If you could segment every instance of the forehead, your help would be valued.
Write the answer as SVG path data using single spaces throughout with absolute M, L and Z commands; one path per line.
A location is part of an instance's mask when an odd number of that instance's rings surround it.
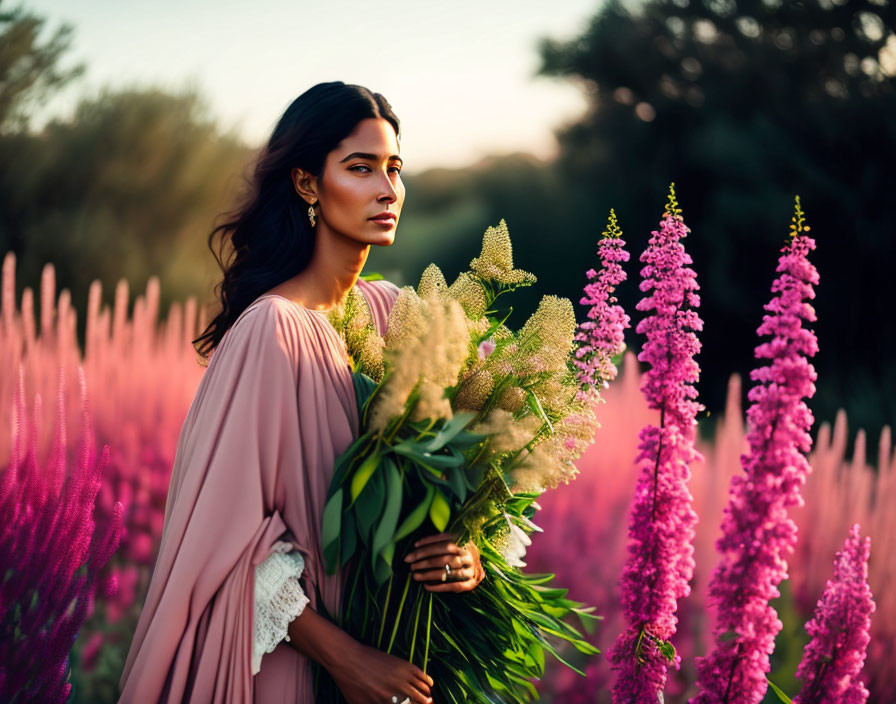
M 367 118 L 360 121 L 352 132 L 339 143 L 330 156 L 339 159 L 352 152 L 360 151 L 373 153 L 383 158 L 399 154 L 399 147 L 395 131 L 390 122 L 382 118 Z

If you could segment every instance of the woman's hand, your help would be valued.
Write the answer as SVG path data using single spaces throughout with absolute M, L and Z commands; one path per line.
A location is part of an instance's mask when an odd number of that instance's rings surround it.
M 403 702 L 407 698 L 414 704 L 432 704 L 431 689 L 434 680 L 413 663 L 356 642 L 355 645 L 347 649 L 337 664 L 330 667 L 329 671 L 344 697 L 349 704 L 390 704 L 394 701 Z
M 403 702 L 407 697 L 414 704 L 431 704 L 430 690 L 434 680 L 410 662 L 363 645 L 307 605 L 300 614 L 288 625 L 289 644 L 303 654 L 319 663 L 328 670 L 349 704 L 392 704 L 394 696 L 397 702 Z
M 435 592 L 459 592 L 470 591 L 478 585 L 484 577 L 484 570 L 481 565 L 479 552 L 474 543 L 469 543 L 464 547 L 460 547 L 455 543 L 456 537 L 450 533 L 441 533 L 420 539 L 414 543 L 415 549 L 403 559 L 408 562 L 415 580 L 428 582 L 423 588 Z M 445 568 L 446 564 L 451 568 L 449 573 Z

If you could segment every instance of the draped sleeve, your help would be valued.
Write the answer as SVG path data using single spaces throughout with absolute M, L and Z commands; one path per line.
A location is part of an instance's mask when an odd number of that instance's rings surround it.
M 358 420 L 350 369 L 341 340 L 325 316 L 273 294 L 257 298 L 228 330 L 213 354 L 182 427 L 174 460 L 158 557 L 121 680 L 122 702 L 210 702 L 225 704 L 266 701 L 312 702 L 312 673 L 309 660 L 282 642 L 265 660 L 258 676 L 252 677 L 255 568 L 287 544 L 303 558 L 302 578 L 310 607 L 336 614 L 341 593 L 341 575 L 326 575 L 320 547 L 320 525 L 335 460 L 357 436 Z M 392 283 L 358 281 L 381 333 L 385 332 L 389 311 L 399 289 Z
M 263 656 L 272 652 L 281 641 L 289 640 L 288 625 L 300 615 L 308 601 L 299 579 L 304 568 L 304 556 L 296 550 L 290 550 L 287 542 L 277 542 L 271 555 L 255 568 L 254 626 L 253 631 L 252 674 L 260 672 Z M 374 283 L 363 282 L 358 285 L 370 307 L 378 332 L 385 335 L 386 321 L 399 291 L 397 286 L 385 280 L 379 280 Z

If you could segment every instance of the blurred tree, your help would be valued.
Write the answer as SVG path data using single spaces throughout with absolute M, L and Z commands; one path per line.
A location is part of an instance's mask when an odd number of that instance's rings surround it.
M 0 255 L 10 250 L 17 255 L 18 288 L 37 285 L 43 265 L 51 261 L 56 267 L 58 285 L 70 289 L 76 307 L 86 306 L 87 289 L 94 278 L 103 281 L 105 300 L 111 300 L 114 284 L 123 276 L 130 281 L 133 296 L 141 291 L 150 275 L 160 276 L 163 306 L 191 295 L 208 298 L 218 270 L 205 244 L 215 216 L 232 206 L 239 175 L 250 159 L 250 149 L 233 133 L 223 133 L 210 116 L 206 103 L 194 89 L 173 93 L 151 88 L 108 90 L 81 99 L 71 118 L 55 120 L 36 131 L 31 123 L 35 108 L 83 71 L 83 66 L 65 69 L 59 67 L 72 41 L 72 28 L 65 24 L 41 44 L 40 40 L 46 21 L 19 7 L 10 11 L 0 6 L 0 169 Z
M 0 251 L 15 251 L 22 282 L 35 283 L 45 262 L 54 262 L 60 287 L 70 288 L 75 304 L 83 308 L 90 282 L 97 277 L 104 283 L 104 297 L 110 301 L 115 281 L 125 276 L 139 294 L 151 274 L 161 277 L 164 312 L 169 302 L 191 295 L 208 296 L 217 269 L 206 247 L 205 238 L 217 214 L 231 206 L 236 176 L 249 159 L 249 149 L 235 136 L 220 133 L 199 96 L 193 90 L 174 95 L 152 89 L 125 89 L 83 99 L 70 120 L 50 122 L 40 133 L 20 132 L 0 136 L 0 159 L 14 167 L 0 172 Z
M 53 92 L 83 72 L 83 64 L 62 70 L 59 65 L 60 58 L 70 47 L 72 36 L 72 27 L 64 23 L 43 45 L 37 42 L 46 21 L 27 12 L 21 6 L 10 10 L 3 7 L 4 3 L 0 0 L 0 132 L 21 131 L 28 125 L 30 116 L 36 106 L 40 104 Z
M 845 407 L 852 422 L 870 430 L 873 439 L 884 423 L 896 421 L 896 317 L 888 284 L 896 247 L 887 203 L 896 186 L 896 9 L 890 0 L 701 0 L 652 0 L 630 6 L 612 0 L 604 4 L 581 35 L 569 41 L 542 40 L 540 74 L 569 78 L 580 83 L 591 101 L 586 116 L 557 132 L 562 151 L 555 167 L 567 193 L 564 230 L 592 233 L 585 224 L 605 218 L 608 207 L 615 207 L 633 251 L 640 252 L 658 221 L 668 182 L 674 181 L 692 234 L 688 242 L 702 284 L 704 325 L 701 394 L 711 410 L 721 409 L 728 374 L 747 371 L 777 252 L 785 239 L 794 195 L 799 193 L 819 248 L 812 254 L 821 276 L 817 302 L 820 353 L 814 360 L 820 376 L 813 407 L 819 420 L 832 420 L 838 407 Z M 575 253 L 587 256 L 593 246 L 594 235 L 570 245 Z M 635 286 L 624 286 L 620 294 L 631 311 L 638 294 Z

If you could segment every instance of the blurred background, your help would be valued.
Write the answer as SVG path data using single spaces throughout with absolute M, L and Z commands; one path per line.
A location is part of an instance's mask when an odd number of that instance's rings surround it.
M 83 306 L 91 280 L 100 279 L 107 293 L 121 276 L 139 291 L 152 274 L 160 277 L 163 306 L 191 295 L 209 302 L 217 271 L 205 240 L 217 216 L 232 206 L 253 158 L 289 101 L 318 81 L 339 79 L 385 93 L 401 119 L 407 198 L 394 247 L 371 252 L 366 271 L 378 271 L 399 284 L 413 283 L 430 260 L 440 265 L 450 280 L 475 254 L 484 227 L 507 219 L 519 267 L 537 272 L 539 284 L 519 296 L 519 306 L 532 308 L 545 291 L 577 299 L 611 206 L 636 258 L 659 219 L 669 183 L 674 181 L 691 235 L 687 244 L 705 292 L 701 394 L 709 412 L 720 410 L 729 373 L 747 373 L 778 249 L 787 235 L 794 194 L 799 195 L 818 244 L 818 391 L 811 403 L 817 419 L 832 421 L 838 407 L 874 437 L 896 418 L 896 324 L 889 281 L 896 251 L 889 199 L 896 188 L 896 8 L 887 0 L 595 2 L 582 0 L 427 3 L 394 1 L 387 10 L 359 3 L 231 2 L 129 2 L 41 0 L 19 5 L 1 1 L 0 38 L 0 251 L 17 254 L 18 288 L 36 285 L 43 264 L 51 261 L 76 306 Z M 620 298 L 634 312 L 637 263 L 634 257 Z
M 794 195 L 799 194 L 818 243 L 818 392 L 811 403 L 817 419 L 832 421 L 838 407 L 873 437 L 896 418 L 896 318 L 891 311 L 895 229 L 887 204 L 896 187 L 896 9 L 888 0 L 603 2 L 391 2 L 388 12 L 361 3 L 229 2 L 33 2 L 17 5 L 3 0 L 0 32 L 0 251 L 17 254 L 19 288 L 36 284 L 43 264 L 51 261 L 77 307 L 96 278 L 108 293 L 121 276 L 141 290 L 151 274 L 159 276 L 164 304 L 193 295 L 209 302 L 217 272 L 205 241 L 216 217 L 233 205 L 254 155 L 289 101 L 318 81 L 339 79 L 385 93 L 402 120 L 407 199 L 394 248 L 372 252 L 367 268 L 400 283 L 414 283 L 427 262 L 438 262 L 449 279 L 474 256 L 484 227 L 506 218 L 520 267 L 537 272 L 540 283 L 519 300 L 530 307 L 544 291 L 577 299 L 609 208 L 613 207 L 636 258 L 659 219 L 669 182 L 674 181 L 691 235 L 687 243 L 705 293 L 701 394 L 709 412 L 720 410 L 728 374 L 750 370 L 753 341 L 773 275 L 774 260 L 787 234 Z M 637 271 L 634 257 L 621 301 L 634 313 Z
M 851 454 L 858 427 L 867 430 L 867 459 L 876 464 L 880 431 L 896 419 L 896 319 L 892 287 L 896 233 L 889 199 L 896 190 L 896 9 L 889 0 L 815 0 L 509 1 L 434 3 L 400 0 L 384 5 L 339 2 L 160 0 L 145 2 L 34 0 L 23 4 L 0 0 L 0 253 L 16 254 L 16 301 L 26 287 L 39 290 L 43 266 L 53 263 L 57 288 L 70 290 L 73 308 L 85 311 L 91 281 L 102 281 L 103 302 L 111 302 L 119 278 L 128 280 L 130 302 L 158 276 L 161 319 L 173 303 L 192 297 L 209 304 L 218 273 L 206 239 L 217 218 L 234 205 L 259 147 L 291 100 L 315 83 L 338 79 L 384 93 L 402 121 L 401 145 L 407 196 L 394 247 L 372 251 L 366 267 L 399 284 L 414 284 L 429 261 L 439 264 L 449 281 L 477 254 L 483 230 L 505 218 L 513 241 L 516 266 L 539 275 L 537 286 L 518 292 L 510 325 L 519 326 L 545 292 L 578 299 L 610 208 L 614 208 L 633 257 L 619 298 L 636 323 L 638 257 L 659 220 L 672 181 L 691 233 L 686 243 L 702 288 L 701 400 L 708 410 L 699 427 L 705 439 L 713 436 L 732 372 L 748 378 L 759 323 L 797 194 L 818 245 L 811 258 L 819 270 L 817 392 L 809 402 L 819 426 L 844 409 L 850 425 L 843 438 Z M 628 347 L 637 352 L 641 340 L 629 330 Z M 86 315 L 77 322 L 82 341 Z

